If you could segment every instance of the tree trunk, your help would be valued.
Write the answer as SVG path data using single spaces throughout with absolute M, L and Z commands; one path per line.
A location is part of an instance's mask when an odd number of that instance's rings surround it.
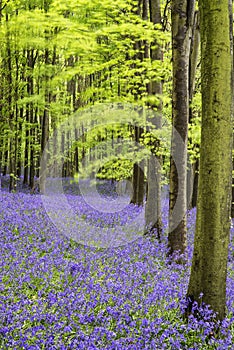
M 21 172 L 23 157 L 22 159 L 23 141 L 23 135 L 24 137 L 23 130 L 24 112 L 24 108 L 22 105 L 19 109 L 19 121 L 18 140 L 19 146 L 17 150 L 18 155 L 17 156 L 17 176 L 19 177 L 21 176 Z M 22 64 L 21 65 L 21 70 L 19 80 L 20 81 L 24 83 L 26 82 L 25 75 L 26 62 Z M 22 99 L 24 98 L 24 89 L 21 89 L 21 90 L 19 94 L 19 98 Z M 25 51 L 24 49 L 21 55 L 23 56 L 21 57 L 25 57 Z M 17 68 L 20 63 L 18 61 L 20 60 L 17 60 Z
M 229 0 L 229 12 L 230 36 L 231 46 L 232 64 L 232 74 L 231 78 L 232 94 L 232 111 L 234 107 L 234 56 L 233 51 L 234 53 L 234 46 L 233 48 L 234 43 L 233 38 L 233 0 Z M 234 218 L 234 177 L 232 173 L 232 194 L 231 213 L 231 218 Z M 234 152 L 232 155 L 232 168 L 234 172 Z M 234 136 L 233 138 L 233 153 L 234 151 Z
M 146 228 L 145 233 L 149 233 L 154 232 L 155 228 L 157 232 L 157 237 L 159 240 L 162 232 L 161 198 L 161 163 L 162 161 L 161 156 L 157 156 L 157 152 L 159 145 L 158 140 L 154 140 L 154 142 L 152 150 L 152 154 L 148 160 L 147 193 L 147 199 L 145 211 L 145 218 Z M 150 17 L 150 21 L 154 24 L 161 24 L 160 0 L 155 1 L 151 0 L 149 2 Z M 161 130 L 162 124 L 162 103 L 161 101 L 155 105 L 151 104 L 150 106 L 154 111 L 154 117 L 150 119 L 154 127 Z M 147 88 L 149 95 L 162 95 L 162 81 L 152 81 Z M 161 49 L 157 47 L 150 50 L 150 56 L 152 61 L 158 60 L 162 60 L 162 54 Z M 157 46 L 156 43 L 154 43 L 154 46 Z
M 143 169 L 142 169 L 144 165 L 144 161 L 142 161 L 138 163 L 134 163 L 133 168 L 133 179 L 132 177 L 133 191 L 132 198 L 130 203 L 140 206 L 144 205 L 143 204 L 144 196 L 144 173 Z
M 74 157 L 74 161 L 75 173 L 77 174 L 79 171 L 79 152 L 77 144 L 75 147 Z M 75 136 L 75 140 L 77 143 L 79 139 L 79 135 L 77 127 L 75 125 L 75 131 L 74 129 Z
M 189 1 L 185 0 L 173 0 L 171 6 L 172 30 L 172 44 L 173 66 L 173 81 L 172 104 L 172 121 L 173 127 L 171 145 L 170 174 L 169 216 L 169 230 L 168 241 L 169 255 L 173 256 L 175 252 L 179 252 L 180 254 L 184 254 L 186 250 L 187 240 L 186 214 L 187 208 L 187 140 L 188 130 L 189 108 L 189 65 L 190 41 L 192 22 L 194 11 L 194 0 Z
M 45 77 L 45 106 L 42 120 L 42 124 L 41 149 L 41 154 L 43 154 L 43 159 L 41 171 L 40 176 L 40 192 L 44 194 L 45 192 L 46 173 L 47 159 L 47 154 L 46 145 L 49 138 L 49 112 L 50 98 L 50 94 L 48 90 L 49 74 L 46 70 Z M 47 66 L 49 65 L 49 51 L 47 47 L 45 50 L 45 64 L 47 70 Z
M 65 150 L 65 133 L 63 129 L 61 136 L 61 156 L 62 172 L 62 178 L 65 178 L 66 176 L 65 162 L 65 158 L 64 154 Z
M 197 204 L 198 188 L 199 170 L 199 159 L 196 159 L 195 163 L 193 165 L 193 187 L 192 194 L 191 207 L 194 208 L 195 208 Z
M 16 140 L 17 134 L 15 130 L 16 123 L 15 122 L 14 116 L 13 105 L 12 101 L 13 97 L 12 84 L 13 86 L 12 67 L 12 54 L 10 38 L 10 34 L 8 26 L 8 15 L 6 18 L 7 25 L 6 40 L 6 52 L 7 74 L 6 72 L 8 89 L 7 96 L 7 113 L 9 120 L 10 131 L 9 136 L 9 169 L 10 175 L 9 192 L 13 191 L 15 189 L 16 183 L 16 161 L 15 156 L 16 144 Z
M 200 43 L 200 23 L 199 12 L 195 10 L 194 17 L 193 28 L 192 35 L 190 53 L 189 68 L 189 124 L 194 124 L 194 118 L 193 114 L 192 105 L 194 93 L 196 73 L 199 53 Z M 190 167 L 191 171 L 190 172 L 190 176 L 187 181 L 190 181 L 191 186 L 188 190 L 189 197 L 188 198 L 188 210 L 196 206 L 197 196 L 197 190 L 199 171 L 199 159 L 197 158 L 194 163 Z M 192 146 L 199 149 L 199 145 L 195 144 L 191 139 Z
M 21 151 L 22 153 L 23 135 L 22 124 L 23 124 L 22 120 L 23 120 L 22 116 L 23 108 L 20 108 L 19 111 L 18 132 L 18 146 L 16 152 L 17 150 L 17 162 L 16 167 L 17 177 L 21 178 L 22 157 Z
M 29 185 L 31 189 L 31 191 L 34 187 L 35 166 L 34 162 L 35 162 L 34 150 L 35 144 L 35 122 L 34 107 L 32 102 L 31 101 L 28 105 L 29 114 L 30 128 L 30 133 L 29 131 L 30 137 L 30 152 L 29 173 Z M 28 66 L 30 70 L 30 74 L 27 79 L 27 84 L 28 84 L 27 88 L 29 96 L 33 96 L 34 92 L 34 88 L 33 77 L 32 73 L 34 68 L 34 59 L 35 61 L 34 54 L 34 50 L 32 49 L 27 51 Z
M 7 175 L 8 169 L 8 161 L 9 149 L 9 145 L 8 136 L 5 136 L 4 140 L 4 144 L 3 161 L 3 173 L 2 171 L 3 176 Z
M 28 184 L 29 170 L 29 141 L 30 137 L 29 122 L 30 118 L 29 115 L 29 111 L 27 107 L 26 109 L 26 114 L 25 112 L 27 127 L 26 125 L 25 138 L 25 142 L 24 159 L 24 177 L 23 182 L 26 186 Z
M 133 166 L 132 187 L 132 197 L 130 203 L 140 206 L 142 206 L 144 201 L 144 163 L 144 159 L 139 162 L 135 162 Z M 145 49 L 142 48 L 142 42 L 137 40 L 134 44 L 135 56 L 135 60 L 143 61 L 144 57 L 144 53 L 147 48 L 145 44 Z M 143 3 L 143 0 L 138 0 L 137 6 L 131 11 L 136 15 L 140 17 L 146 16 L 146 7 Z M 143 133 L 143 129 L 142 125 L 134 125 L 134 140 L 138 146 Z M 141 87 L 138 83 L 134 88 L 134 98 L 136 102 L 139 98 L 141 92 L 139 88 Z M 139 109 L 139 119 L 141 119 L 142 109 Z M 140 75 L 138 71 L 134 75 L 139 76 Z
M 143 160 L 139 162 L 135 162 L 133 166 L 133 174 L 132 181 L 133 191 L 131 201 L 130 203 L 140 206 L 144 205 L 143 204 L 144 198 L 144 160 Z M 134 126 L 134 141 L 138 144 L 139 144 L 141 136 L 143 132 L 142 128 L 138 126 Z
M 201 50 L 202 64 L 201 68 L 202 90 L 202 118 L 200 164 L 200 170 L 195 241 L 191 273 L 187 295 L 191 299 L 201 303 L 200 293 L 203 294 L 202 301 L 209 305 L 217 314 L 217 318 L 221 320 L 225 317 L 226 301 L 226 286 L 227 264 L 230 224 L 231 182 L 231 159 L 232 139 L 231 110 L 231 64 L 230 43 L 228 19 L 228 0 L 218 1 L 204 0 L 200 2 L 201 26 Z

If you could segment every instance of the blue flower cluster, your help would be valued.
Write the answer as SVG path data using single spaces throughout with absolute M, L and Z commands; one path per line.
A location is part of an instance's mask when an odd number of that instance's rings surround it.
M 181 266 L 174 263 L 167 264 L 166 253 L 166 233 L 161 243 L 148 237 L 141 237 L 130 244 L 108 249 L 94 248 L 76 243 L 59 232 L 50 220 L 44 208 L 40 195 L 31 195 L 23 193 L 8 193 L 2 191 L 0 199 L 0 255 L 0 349 L 58 349 L 62 350 L 83 349 L 167 349 L 232 349 L 234 330 L 233 308 L 234 304 L 234 245 L 230 244 L 227 289 L 227 318 L 218 326 L 211 310 L 206 305 L 199 311 L 204 317 L 199 320 L 191 315 L 187 323 L 183 318 L 184 299 L 187 288 L 192 251 L 192 244 L 196 213 L 193 209 L 189 214 L 188 224 L 189 230 L 189 264 Z M 125 223 L 139 210 L 130 206 L 116 216 L 107 215 L 99 216 L 101 224 L 114 227 L 116 222 Z M 98 212 L 86 207 L 80 196 L 69 193 L 69 200 L 77 211 L 93 222 L 98 222 Z M 219 336 L 213 331 L 219 326 Z M 166 224 L 166 211 L 162 220 Z

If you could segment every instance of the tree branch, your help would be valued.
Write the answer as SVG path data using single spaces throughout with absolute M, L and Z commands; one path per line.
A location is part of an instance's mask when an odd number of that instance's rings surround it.
M 5 4 L 0 8 L 0 11 L 2 11 L 7 5 L 10 1 L 11 0 L 6 0 Z

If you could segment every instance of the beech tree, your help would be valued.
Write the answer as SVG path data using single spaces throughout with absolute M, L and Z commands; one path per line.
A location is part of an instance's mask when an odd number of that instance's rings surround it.
M 148 174 L 147 199 L 145 212 L 146 228 L 146 233 L 152 233 L 156 229 L 159 240 L 162 233 L 162 225 L 161 202 L 162 197 L 161 194 L 161 164 L 162 160 L 160 155 L 157 154 L 159 143 L 156 138 L 151 144 L 151 154 L 148 161 Z M 151 95 L 155 98 L 154 103 L 150 103 L 150 107 L 154 112 L 155 115 L 150 120 L 154 127 L 158 129 L 162 129 L 162 82 L 159 78 L 151 81 L 147 87 L 149 95 Z M 161 19 L 160 0 L 155 1 L 149 0 L 150 18 L 151 22 L 157 25 L 161 25 L 162 17 Z M 150 51 L 151 61 L 162 61 L 162 51 L 159 44 L 155 43 L 154 47 Z
M 191 33 L 193 24 L 195 0 L 172 0 L 171 5 L 172 33 L 173 78 L 172 103 L 172 121 L 173 127 L 172 131 L 171 148 L 170 175 L 169 217 L 169 231 L 168 242 L 169 254 L 172 255 L 176 252 L 185 253 L 187 242 L 186 234 L 187 230 L 186 225 L 187 197 L 187 146 L 188 132 L 189 110 L 189 68 L 190 42 Z M 178 142 L 178 135 L 180 136 L 182 142 Z M 175 206 L 178 201 L 179 205 Z
M 194 126 L 196 127 L 198 115 L 194 115 L 193 106 L 193 99 L 195 92 L 196 75 L 198 63 L 199 54 L 200 50 L 200 39 L 199 16 L 199 11 L 195 11 L 194 16 L 192 33 L 191 42 L 190 52 L 189 73 L 189 121 L 190 131 Z M 188 178 L 188 202 L 187 206 L 190 210 L 190 208 L 196 207 L 197 195 L 198 180 L 199 160 L 198 154 L 199 150 L 199 144 L 190 135 L 190 142 L 192 147 L 193 157 L 191 167 L 191 174 Z M 192 195 L 190 195 L 190 190 L 192 190 Z
M 202 116 L 200 162 L 196 228 L 194 249 L 191 273 L 187 295 L 191 301 L 195 300 L 199 303 L 204 302 L 209 305 L 217 314 L 217 318 L 223 319 L 225 315 L 226 303 L 226 280 L 230 225 L 231 189 L 231 154 L 232 144 L 231 105 L 231 59 L 229 27 L 229 13 L 228 0 L 217 1 L 209 0 L 200 0 L 199 6 L 201 18 L 201 62 Z M 201 292 L 203 296 L 200 298 Z
M 234 62 L 233 43 L 234 45 L 233 38 L 233 0 L 229 0 L 229 13 L 230 35 L 231 45 L 232 63 L 232 80 L 231 78 L 232 86 L 232 109 L 233 111 L 234 103 Z M 231 218 L 234 218 L 234 177 L 232 172 L 232 195 L 231 214 Z M 232 158 L 232 162 L 233 172 L 234 170 L 234 137 L 233 140 L 233 145 Z

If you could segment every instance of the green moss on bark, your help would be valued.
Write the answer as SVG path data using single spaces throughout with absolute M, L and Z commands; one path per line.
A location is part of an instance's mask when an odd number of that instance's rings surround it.
M 226 301 L 226 280 L 227 260 L 230 228 L 231 178 L 231 152 L 232 138 L 231 115 L 231 58 L 229 28 L 228 0 L 217 1 L 211 0 L 200 0 L 201 19 L 202 91 L 202 120 L 201 139 L 200 172 L 197 212 L 197 219 L 194 252 L 188 294 L 193 296 L 195 300 L 199 301 L 199 295 L 203 292 L 203 301 L 211 305 L 212 309 L 218 313 L 218 318 L 223 319 L 225 315 Z

